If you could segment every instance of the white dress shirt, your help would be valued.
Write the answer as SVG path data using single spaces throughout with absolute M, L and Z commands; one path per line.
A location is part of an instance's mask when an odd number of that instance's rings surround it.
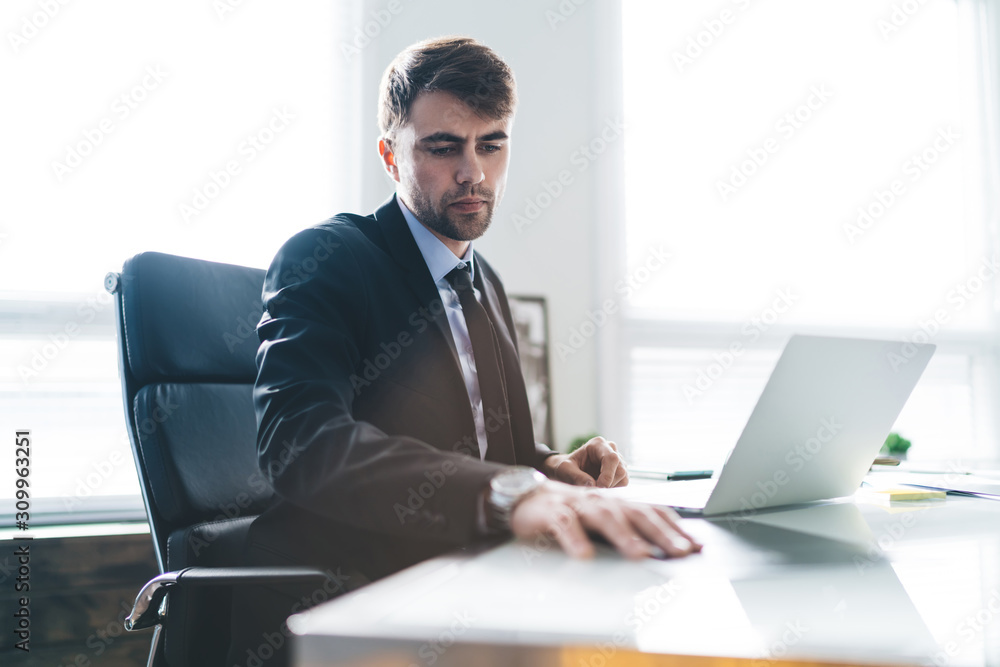
M 434 281 L 445 309 L 459 358 L 467 392 L 473 413 L 481 459 L 485 459 L 488 444 L 477 371 L 467 324 L 460 303 L 458 295 L 445 277 L 456 267 L 463 268 L 470 263 L 473 280 L 475 276 L 474 250 L 471 241 L 464 256 L 459 258 L 439 239 L 418 221 L 397 195 L 397 201 L 412 234 Z M 474 287 L 475 298 L 482 302 L 480 291 Z

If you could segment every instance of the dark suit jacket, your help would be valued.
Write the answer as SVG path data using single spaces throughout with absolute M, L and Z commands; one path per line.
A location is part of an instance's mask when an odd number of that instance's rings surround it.
M 275 504 L 254 522 L 251 541 L 294 562 L 325 567 L 345 565 L 373 579 L 477 538 L 477 500 L 492 476 L 504 468 L 492 458 L 536 467 L 553 451 L 535 443 L 508 301 L 499 277 L 477 251 L 475 280 L 500 339 L 514 452 L 489 452 L 487 461 L 480 461 L 473 416 L 449 325 L 436 287 L 394 197 L 371 216 L 342 214 L 294 236 L 280 249 L 267 274 L 263 292 L 265 312 L 259 326 L 258 375 L 254 395 L 258 424 L 258 462 L 277 492 Z

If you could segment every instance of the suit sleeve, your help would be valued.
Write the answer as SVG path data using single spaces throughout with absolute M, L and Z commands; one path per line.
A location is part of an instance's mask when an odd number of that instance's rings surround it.
M 477 500 L 491 477 L 506 467 L 455 452 L 443 451 L 411 437 L 391 436 L 367 422 L 355 420 L 351 413 L 354 393 L 350 378 L 360 364 L 367 309 L 379 306 L 368 299 L 363 268 L 351 253 L 349 233 L 335 228 L 309 229 L 294 236 L 279 252 L 266 275 L 263 292 L 265 312 L 257 331 L 261 342 L 257 356 L 258 376 L 253 396 L 258 424 L 258 457 L 260 466 L 280 497 L 305 509 L 341 523 L 386 534 L 465 543 L 477 536 Z

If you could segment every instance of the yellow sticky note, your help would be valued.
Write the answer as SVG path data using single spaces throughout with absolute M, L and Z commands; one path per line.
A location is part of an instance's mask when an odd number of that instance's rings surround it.
M 895 488 L 881 489 L 874 492 L 874 493 L 891 501 L 904 501 L 934 499 L 944 499 L 946 496 L 946 492 L 941 490 L 928 489 L 909 487 L 893 487 Z

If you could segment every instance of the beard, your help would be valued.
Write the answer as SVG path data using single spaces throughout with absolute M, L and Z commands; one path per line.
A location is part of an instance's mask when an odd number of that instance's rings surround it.
M 458 241 L 470 241 L 480 238 L 488 229 L 492 221 L 495 203 L 494 191 L 483 187 L 473 188 L 471 190 L 445 194 L 436 204 L 425 194 L 413 191 L 408 198 L 415 216 L 424 225 L 446 238 Z M 484 206 L 482 210 L 472 213 L 462 213 L 450 208 L 450 204 L 467 197 L 476 197 L 484 199 Z

